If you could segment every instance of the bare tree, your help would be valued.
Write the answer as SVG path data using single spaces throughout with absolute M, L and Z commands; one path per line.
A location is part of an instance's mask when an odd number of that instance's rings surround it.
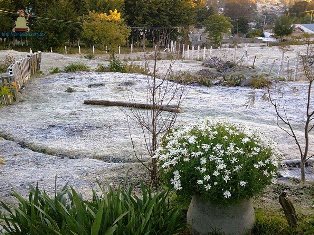
M 147 77 L 147 98 L 146 102 L 152 107 L 150 110 L 146 110 L 132 109 L 129 117 L 134 120 L 140 127 L 142 131 L 146 150 L 151 160 L 149 164 L 146 164 L 138 155 L 135 150 L 135 155 L 139 161 L 143 164 L 150 174 L 150 179 L 153 186 L 157 187 L 159 183 L 158 170 L 158 160 L 155 154 L 159 144 L 160 137 L 172 128 L 175 124 L 178 112 L 170 112 L 164 109 L 160 108 L 166 106 L 179 109 L 182 101 L 185 89 L 182 85 L 175 83 L 169 81 L 169 77 L 172 76 L 172 70 L 170 65 L 165 75 L 158 77 L 157 74 L 158 47 L 155 47 L 154 56 L 154 64 L 152 73 Z M 131 133 L 130 136 L 134 151 L 135 149 L 135 145 Z
M 302 62 L 304 75 L 308 83 L 307 86 L 306 100 L 305 107 L 306 105 L 305 114 L 305 122 L 301 123 L 304 136 L 301 137 L 296 134 L 297 129 L 295 125 L 292 124 L 291 119 L 287 116 L 286 108 L 279 105 L 278 101 L 274 100 L 271 94 L 270 89 L 268 89 L 269 99 L 271 103 L 274 107 L 276 112 L 277 119 L 277 123 L 278 127 L 288 134 L 289 136 L 293 138 L 297 146 L 300 156 L 301 182 L 304 183 L 306 179 L 305 174 L 305 167 L 307 162 L 314 154 L 310 152 L 309 148 L 310 146 L 310 133 L 314 127 L 314 110 L 313 103 L 314 101 L 312 97 L 313 90 L 314 74 L 313 75 L 314 67 L 313 69 L 314 61 L 314 57 L 313 53 L 310 53 L 309 46 L 306 54 L 300 57 Z

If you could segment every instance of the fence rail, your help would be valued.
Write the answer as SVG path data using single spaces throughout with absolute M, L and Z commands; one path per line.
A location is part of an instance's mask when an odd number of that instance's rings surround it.
M 41 58 L 41 52 L 35 52 L 37 53 L 30 54 L 26 57 L 19 60 L 10 65 L 9 66 L 6 73 L 0 74 L 0 104 L 9 104 L 16 100 L 18 92 L 27 82 L 30 78 L 30 77 L 40 70 Z

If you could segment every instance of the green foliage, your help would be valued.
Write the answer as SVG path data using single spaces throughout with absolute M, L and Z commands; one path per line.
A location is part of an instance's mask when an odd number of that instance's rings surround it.
M 206 86 L 210 86 L 212 85 L 210 79 L 204 76 L 195 75 L 187 72 L 183 72 L 183 73 L 176 74 L 172 74 L 169 76 L 169 80 L 175 82 L 183 84 L 195 84 L 195 83 Z
M 257 5 L 255 1 L 249 0 L 243 0 L 239 1 L 235 0 L 226 0 L 225 3 L 224 10 L 224 14 L 228 17 L 229 17 L 233 20 L 239 19 L 240 17 L 244 18 L 248 20 L 252 19 L 257 9 Z
M 214 7 L 198 7 L 196 10 L 196 19 L 195 23 L 197 27 L 201 27 L 204 26 L 206 21 L 208 17 L 216 13 L 216 9 L 215 11 Z
M 187 126 L 174 130 L 165 136 L 162 141 L 162 145 L 157 154 L 157 159 L 159 159 L 160 171 L 164 184 L 168 187 L 173 189 L 179 194 L 188 197 L 196 194 L 212 202 L 219 203 L 232 203 L 240 200 L 249 198 L 261 192 L 266 186 L 270 184 L 275 176 L 277 168 L 273 158 L 273 152 L 270 146 L 262 143 L 260 139 L 254 135 L 249 135 L 234 126 L 225 124 L 210 124 L 206 122 L 198 125 Z
M 86 71 L 90 71 L 90 69 L 87 65 L 80 63 L 73 63 L 69 65 L 64 68 L 64 72 L 71 72 Z
M 95 72 L 109 72 L 109 68 L 101 64 L 98 64 L 96 70 L 95 68 Z
M 263 33 L 262 29 L 253 29 L 249 31 L 247 35 L 248 38 L 262 37 Z
M 305 217 L 298 218 L 299 220 L 297 228 L 290 228 L 285 218 L 283 213 L 279 213 L 279 212 L 259 209 L 255 211 L 256 219 L 255 224 L 252 233 L 260 235 L 271 235 L 275 234 L 286 235 L 309 235 L 314 234 L 314 215 Z
M 0 217 L 0 223 L 2 223 L 6 234 L 24 235 L 29 234 L 35 235 L 50 234 L 69 235 L 67 234 L 92 235 L 104 234 L 109 235 L 114 234 L 118 235 L 131 234 L 159 234 L 163 235 L 176 234 L 183 228 L 185 224 L 181 210 L 175 208 L 167 202 L 168 198 L 167 192 L 160 192 L 154 193 L 147 187 L 141 186 L 141 197 L 134 195 L 131 189 L 125 190 L 119 189 L 115 190 L 111 189 L 106 193 L 99 196 L 95 191 L 91 201 L 83 200 L 74 189 L 70 189 L 65 188 L 53 198 L 36 188 L 31 190 L 27 199 L 16 193 L 13 194 L 18 201 L 18 208 L 11 208 L 2 201 L 1 206 L 6 213 Z
M 33 49 L 44 50 L 49 50 L 50 47 L 55 48 L 60 46 L 64 46 L 65 42 L 69 41 L 72 42 L 78 39 L 80 35 L 81 29 L 81 25 L 78 21 L 78 16 L 73 5 L 72 1 L 68 0 L 56 0 L 42 5 L 40 4 L 35 8 L 37 16 L 44 16 L 50 19 L 35 18 L 30 21 L 30 27 L 32 31 L 36 32 L 40 32 L 45 35 L 41 37 L 31 37 L 31 46 Z M 46 8 L 41 11 L 38 10 L 39 7 Z
M 53 68 L 51 68 L 49 72 L 51 73 L 49 74 L 54 74 L 62 72 L 60 69 L 61 68 L 55 67 Z
M 229 18 L 222 15 L 216 14 L 211 16 L 210 16 L 205 23 L 206 29 L 206 30 L 209 34 L 209 37 L 214 46 L 219 46 L 221 43 L 223 38 L 223 34 L 225 33 L 229 33 L 232 27 L 232 25 Z
M 149 75 L 150 73 L 148 69 L 148 68 L 137 65 L 130 63 L 132 64 L 127 64 L 125 65 L 125 69 L 126 73 L 135 73 L 140 74 Z
M 192 22 L 194 15 L 194 11 L 192 1 L 188 0 L 175 0 L 171 1 L 167 0 L 150 1 L 144 0 L 125 0 L 125 8 L 126 18 L 128 25 L 133 26 L 159 27 L 165 27 L 188 26 Z
M 240 86 L 241 82 L 245 79 L 245 76 L 240 72 L 236 72 L 225 76 L 224 79 L 223 84 L 227 86 Z
M 95 58 L 95 55 L 91 54 L 88 54 L 84 56 L 84 58 L 89 59 L 90 59 L 90 60 Z
M 0 64 L 0 73 L 5 73 L 7 70 L 7 66 L 4 64 Z
M 0 85 L 0 105 L 6 105 L 11 104 L 14 98 L 14 95 L 10 87 L 8 86 L 3 86 L 1 87 Z
M 89 12 L 88 16 L 84 18 L 83 27 L 83 36 L 85 41 L 90 45 L 95 45 L 102 49 L 108 48 L 109 52 L 113 55 L 117 52 L 118 46 L 122 46 L 125 44 L 130 33 L 129 29 L 124 23 L 121 19 L 112 20 L 108 20 L 108 19 L 104 14 L 100 14 L 95 12 Z
M 275 35 L 281 38 L 285 36 L 286 36 L 290 35 L 293 31 L 292 19 L 288 16 L 284 16 L 286 15 L 282 16 L 281 16 L 276 20 L 275 25 L 273 30 L 274 30 Z
M 289 11 L 290 15 L 294 16 L 298 18 L 302 18 L 306 16 L 307 14 L 310 15 L 310 12 L 308 11 L 314 10 L 314 2 L 312 1 L 297 1 L 299 2 L 295 2 L 289 9 Z M 310 23 L 312 22 L 307 22 Z
M 262 75 L 255 77 L 251 79 L 251 82 L 250 87 L 257 89 L 266 88 L 264 87 L 269 87 L 271 85 L 271 81 L 267 79 Z
M 120 12 L 122 12 L 124 7 L 124 0 L 89 0 L 85 0 L 86 2 L 87 7 L 89 11 L 104 12 L 109 12 L 109 10 L 113 10 L 116 9 Z
M 126 71 L 125 65 L 119 60 L 117 59 L 112 59 L 111 61 L 110 59 L 109 67 L 109 71 L 112 72 L 118 72 L 125 73 Z
M 256 214 L 256 221 L 253 230 L 254 234 L 262 234 L 266 235 L 279 234 L 288 234 L 287 231 L 289 231 L 289 226 L 284 216 L 274 213 L 276 212 L 268 213 L 263 212 L 265 211 L 257 210 L 255 214 Z

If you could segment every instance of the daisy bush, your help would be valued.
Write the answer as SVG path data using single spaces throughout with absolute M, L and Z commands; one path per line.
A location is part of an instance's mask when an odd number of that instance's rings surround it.
M 159 165 L 161 178 L 164 184 L 173 189 L 180 195 L 187 196 L 198 195 L 205 199 L 215 203 L 232 203 L 243 199 L 247 199 L 261 192 L 267 185 L 271 184 L 276 175 L 277 166 L 273 149 L 270 144 L 263 143 L 259 137 L 254 134 L 250 134 L 246 133 L 241 129 L 233 125 L 220 123 L 212 124 L 205 122 L 199 125 L 187 126 L 173 130 L 164 137 L 156 156 L 159 161 Z

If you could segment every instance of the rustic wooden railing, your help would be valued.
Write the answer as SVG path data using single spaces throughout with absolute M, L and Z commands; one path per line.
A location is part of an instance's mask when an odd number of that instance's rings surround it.
M 17 98 L 18 91 L 26 84 L 30 77 L 40 70 L 41 56 L 41 52 L 38 52 L 27 55 L 27 57 L 21 59 L 15 62 L 9 66 L 6 73 L 0 74 L 0 105 L 5 105 L 14 102 Z

